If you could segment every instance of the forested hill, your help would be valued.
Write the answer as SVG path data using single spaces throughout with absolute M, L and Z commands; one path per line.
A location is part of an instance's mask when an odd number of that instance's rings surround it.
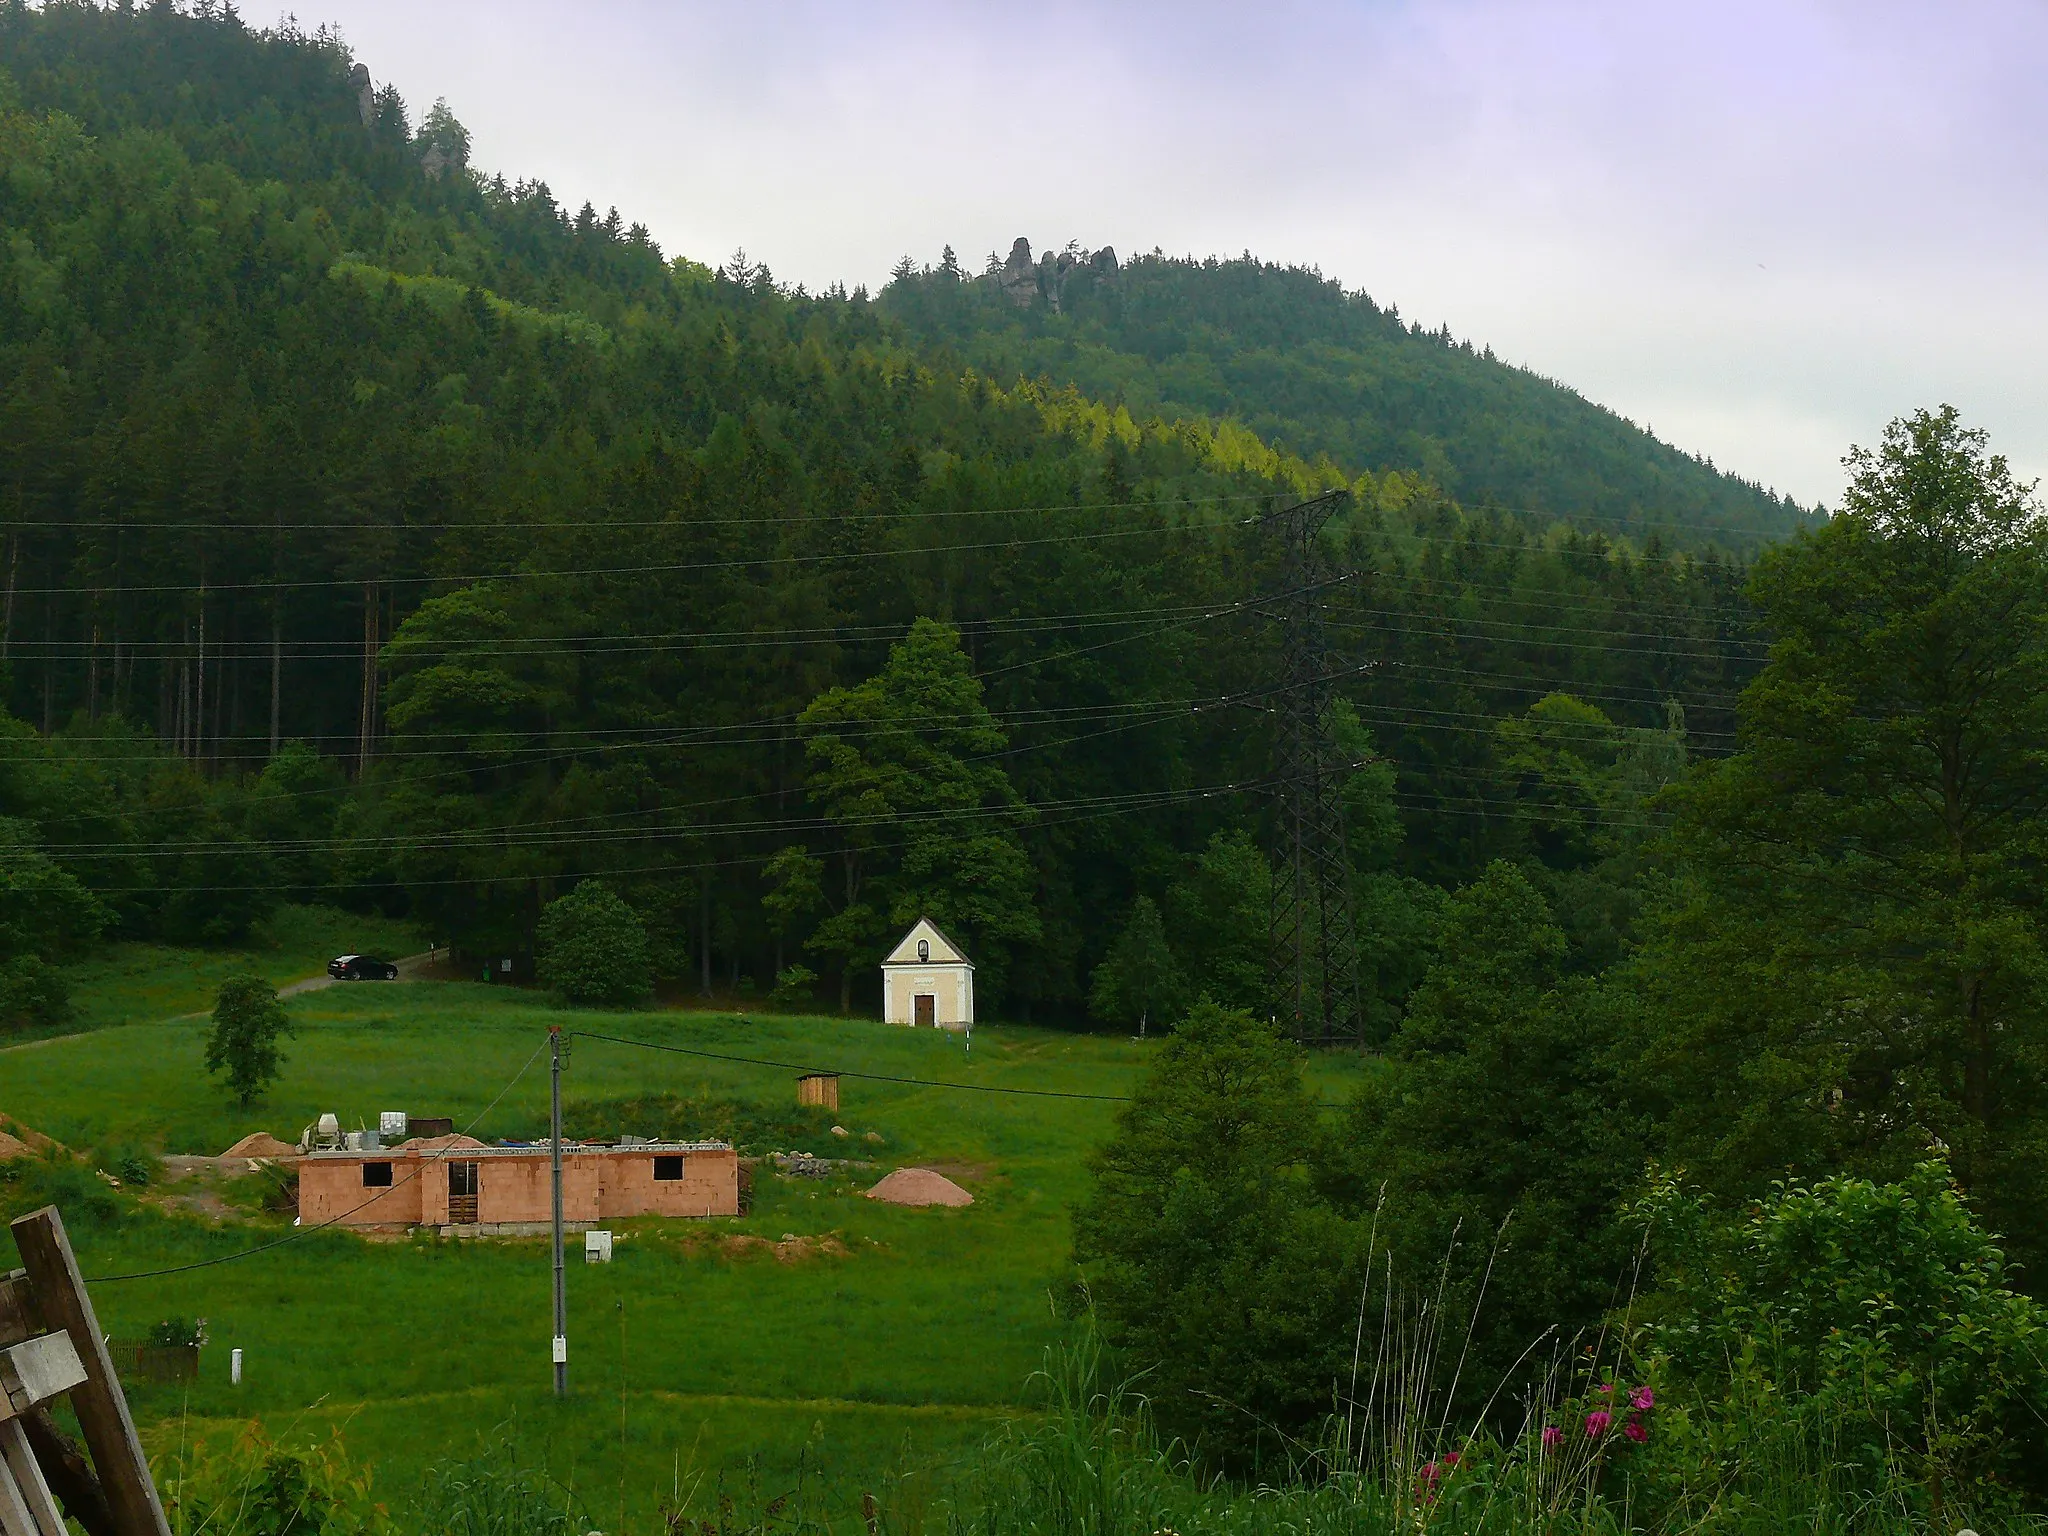
M 373 87 L 333 37 L 249 29 L 225 10 L 0 4 L 0 699 L 0 842 L 53 892 L 43 929 L 0 932 L 0 1017 L 47 1013 L 47 995 L 6 979 L 101 932 L 229 937 L 284 895 L 385 905 L 474 953 L 528 954 L 543 904 L 587 876 L 605 876 L 649 925 L 663 975 L 734 988 L 810 963 L 840 995 L 861 989 L 903 913 L 928 912 L 974 952 L 991 1007 L 1072 1018 L 1087 1010 L 1089 976 L 1140 894 L 1158 897 L 1214 996 L 1248 998 L 1263 974 L 1262 837 L 1277 640 L 1255 602 L 1283 579 L 1260 509 L 1330 487 L 1352 493 L 1328 540 L 1331 565 L 1356 574 L 1322 591 L 1347 747 L 1363 763 L 1355 849 L 1388 1008 L 1412 980 L 1431 892 L 1538 838 L 1581 866 L 1644 821 L 1643 798 L 1684 756 L 1730 743 L 1733 697 L 1763 654 L 1737 558 L 1464 507 L 1423 476 L 1312 464 L 1235 423 L 1119 411 L 1070 388 L 997 378 L 923 342 L 863 293 L 804 294 L 755 266 L 672 260 L 633 222 L 470 170 L 460 122 Z M 1612 951 L 1626 905 L 1583 879 L 1569 900 L 1587 954 Z
M 992 253 L 979 277 L 961 271 L 949 247 L 937 268 L 902 263 L 881 298 L 884 309 L 927 343 L 943 345 L 1000 379 L 1048 377 L 1143 416 L 1195 415 L 1240 420 L 1268 442 L 1309 459 L 1325 455 L 1347 470 L 1419 474 L 1468 505 L 1524 509 L 1615 531 L 1752 547 L 1812 520 L 1794 503 L 1671 446 L 1564 385 L 1496 359 L 1491 350 L 1430 330 L 1312 270 L 1242 258 L 1197 260 L 1152 254 L 1119 262 L 1113 250 L 1044 252 L 1036 262 L 1022 237 L 1004 261 Z

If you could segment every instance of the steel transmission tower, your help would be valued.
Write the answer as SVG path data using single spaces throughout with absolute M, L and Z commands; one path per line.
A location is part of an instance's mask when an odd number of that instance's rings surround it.
M 1331 661 L 1322 611 L 1323 590 L 1332 583 L 1321 552 L 1321 531 L 1348 498 L 1338 490 L 1271 513 L 1262 520 L 1266 533 L 1281 543 L 1277 595 L 1260 605 L 1279 626 L 1280 672 L 1275 697 L 1269 972 L 1274 1012 L 1281 1027 L 1303 1042 L 1364 1039 L 1352 881 L 1341 793 L 1353 764 L 1341 761 L 1330 732 L 1329 712 L 1334 693 Z

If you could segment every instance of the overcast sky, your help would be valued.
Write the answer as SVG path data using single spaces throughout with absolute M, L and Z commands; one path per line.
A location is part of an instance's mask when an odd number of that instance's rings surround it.
M 1652 0 L 1442 0 L 1436 3 L 754 5 L 656 0 L 304 0 L 303 23 L 334 22 L 380 84 L 395 83 L 417 116 L 440 95 L 474 135 L 473 162 L 648 224 L 666 249 L 717 265 L 740 246 L 784 281 L 878 283 L 901 255 L 933 263 L 948 242 L 974 267 L 1012 242 L 1259 256 L 1307 265 L 1567 383 L 1682 446 L 1809 502 L 1838 497 L 1841 453 L 1911 407 L 1952 401 L 2031 477 L 2048 467 L 2048 4 L 2033 0 L 1656 3 Z

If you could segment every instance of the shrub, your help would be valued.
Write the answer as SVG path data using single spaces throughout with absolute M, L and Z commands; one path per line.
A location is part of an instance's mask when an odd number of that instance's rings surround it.
M 801 1008 L 814 1003 L 814 989 L 819 976 L 809 968 L 799 963 L 791 965 L 777 972 L 774 985 L 768 1000 L 772 1006 L 779 1008 Z
M 101 1146 L 97 1152 L 98 1166 L 130 1186 L 143 1187 L 153 1183 L 161 1173 L 162 1165 L 159 1159 L 147 1149 L 124 1142 Z
M 0 1025 L 24 1028 L 49 1027 L 67 1022 L 74 1014 L 61 971 L 34 955 L 23 955 L 0 963 Z
M 152 1468 L 173 1536 L 387 1536 L 396 1531 L 384 1508 L 372 1499 L 370 1473 L 348 1458 L 338 1432 L 322 1443 L 289 1449 L 272 1441 L 259 1423 L 251 1423 L 226 1449 L 215 1449 L 202 1440 L 188 1443 L 181 1436 L 175 1454 L 152 1458 Z
M 1946 1165 L 1936 1160 L 1892 1185 L 1838 1176 L 1812 1185 L 1782 1183 L 1738 1220 L 1718 1218 L 1702 1199 L 1661 1176 L 1636 1209 L 1650 1231 L 1661 1280 L 1649 1339 L 1680 1376 L 1711 1398 L 1725 1398 L 1748 1372 L 1789 1398 L 1807 1400 L 1828 1419 L 1842 1461 L 1875 1469 L 1902 1455 L 1912 1476 L 1935 1490 L 1990 1492 L 2003 1485 L 2048 1492 L 2048 1309 L 2009 1287 L 2004 1257 L 1955 1191 Z
M 637 912 L 599 881 L 588 880 L 548 905 L 540 921 L 538 933 L 538 972 L 563 1000 L 571 1003 L 622 1006 L 641 1002 L 653 989 L 652 967 L 645 927 Z
M 239 1106 L 247 1108 L 280 1073 L 285 1059 L 278 1041 L 293 1030 L 290 1018 L 268 981 L 249 973 L 229 977 L 221 986 L 206 1043 L 205 1066 L 209 1073 L 226 1078 L 226 1085 Z

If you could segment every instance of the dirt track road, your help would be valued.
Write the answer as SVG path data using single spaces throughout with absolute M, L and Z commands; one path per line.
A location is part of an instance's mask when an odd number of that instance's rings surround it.
M 399 970 L 399 982 L 418 979 L 418 974 L 443 954 L 439 949 L 403 958 L 395 962 Z M 337 984 L 334 978 L 323 974 L 293 982 L 278 989 L 278 997 L 288 997 L 326 988 Z
M 444 952 L 436 950 L 402 958 L 396 962 L 400 971 L 399 982 L 414 980 Z M 84 1031 L 47 1037 L 11 1046 L 0 1046 L 0 1054 L 37 1049 L 84 1037 L 94 1031 Z M 286 984 L 278 990 L 279 997 L 288 997 L 334 985 L 333 978 L 321 975 Z M 207 1012 L 201 1011 L 174 1016 L 172 1022 L 208 1017 Z

